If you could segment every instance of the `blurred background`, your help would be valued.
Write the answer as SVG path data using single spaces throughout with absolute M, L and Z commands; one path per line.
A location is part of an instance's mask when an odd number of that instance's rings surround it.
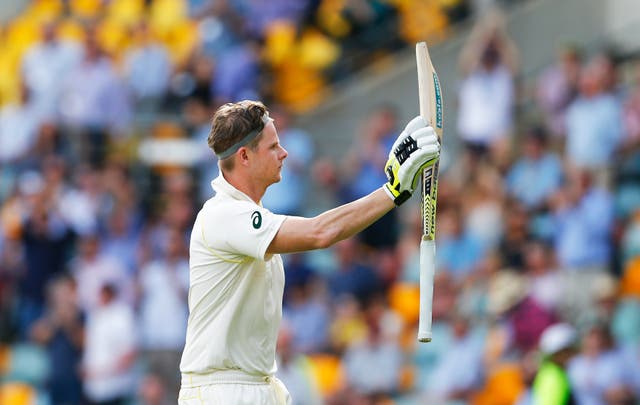
M 530 404 L 550 363 L 578 404 L 636 404 L 640 396 L 640 37 L 640 3 L 628 0 L 3 0 L 0 19 L 0 404 L 174 404 L 179 386 L 178 368 L 187 320 L 188 244 L 193 217 L 212 192 L 209 183 L 217 174 L 217 162 L 206 144 L 211 115 L 221 103 L 249 98 L 265 100 L 277 124 L 282 145 L 289 151 L 281 182 L 269 189 L 263 204 L 278 214 L 312 215 L 371 192 L 386 181 L 382 170 L 390 144 L 418 109 L 414 43 L 426 39 L 443 87 L 445 132 L 439 189 L 433 343 L 417 344 L 419 240 L 422 232 L 417 197 L 358 236 L 326 250 L 285 257 L 286 283 L 283 326 L 278 344 L 279 374 L 298 404 Z

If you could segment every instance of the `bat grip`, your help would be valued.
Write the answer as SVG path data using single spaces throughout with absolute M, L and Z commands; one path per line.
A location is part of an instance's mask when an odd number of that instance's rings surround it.
M 435 261 L 435 241 L 423 236 L 420 246 L 420 306 L 418 332 L 418 341 L 423 342 L 430 342 L 432 338 L 432 312 L 434 283 Z

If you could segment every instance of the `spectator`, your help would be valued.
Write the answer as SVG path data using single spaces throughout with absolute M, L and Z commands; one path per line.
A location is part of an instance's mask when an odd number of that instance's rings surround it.
M 341 296 L 336 303 L 331 326 L 330 327 L 330 342 L 331 348 L 337 352 L 342 354 L 347 348 L 360 342 L 366 338 L 368 333 L 368 327 L 359 303 L 354 297 L 348 296 Z
M 135 214 L 121 206 L 116 206 L 112 211 L 107 219 L 106 230 L 103 238 L 102 249 L 102 253 L 109 256 L 118 258 L 125 267 L 128 274 L 132 276 L 137 273 L 139 262 L 139 247 L 140 233 L 137 224 L 135 224 Z
M 514 163 L 506 177 L 507 191 L 528 209 L 534 211 L 544 210 L 547 206 L 548 200 L 562 186 L 563 174 L 562 162 L 556 154 L 548 150 L 548 141 L 546 132 L 541 128 L 535 127 L 529 129 L 526 133 L 522 149 L 522 156 Z
M 345 159 L 345 175 L 349 183 L 344 185 L 343 201 L 350 201 L 364 196 L 376 189 L 386 181 L 386 175 L 378 168 L 383 167 L 388 158 L 387 154 L 397 135 L 397 113 L 394 106 L 383 105 L 375 108 L 369 115 L 363 124 L 359 135 L 360 139 L 354 143 L 351 150 Z M 398 219 L 395 209 L 384 216 L 374 224 L 362 232 L 359 236 L 364 244 L 374 248 L 388 249 L 396 245 L 398 238 Z
M 398 391 L 402 364 L 402 353 L 396 341 L 385 339 L 382 329 L 381 320 L 378 316 L 372 316 L 368 321 L 368 334 L 366 339 L 348 348 L 344 357 L 344 364 L 348 382 L 358 393 L 370 396 L 390 396 Z
M 156 374 L 147 374 L 142 380 L 138 389 L 138 397 L 135 403 L 137 405 L 172 405 L 176 400 L 167 400 L 166 389 L 164 380 Z
M 45 296 L 45 286 L 56 275 L 62 272 L 69 261 L 74 235 L 71 229 L 52 205 L 53 202 L 49 190 L 46 190 L 42 177 L 36 173 L 26 174 L 21 181 L 24 188 L 24 192 L 30 196 L 26 202 L 28 211 L 23 220 L 21 238 L 24 249 L 25 273 L 21 275 L 19 283 L 21 300 L 19 308 L 21 333 L 25 336 L 33 322 L 44 314 Z
M 623 118 L 624 130 L 623 151 L 627 150 L 636 150 L 639 145 L 640 147 L 640 64 L 634 68 L 634 83 L 623 105 Z
M 576 344 L 576 333 L 573 327 L 564 323 L 560 323 L 548 327 L 543 333 L 540 338 L 539 349 L 545 357 L 537 373 L 533 382 L 532 399 L 531 403 L 535 404 L 543 402 L 556 405 L 567 405 L 575 403 L 576 399 L 574 390 L 571 385 L 567 371 L 567 367 L 574 354 L 573 346 Z
M 30 333 L 32 339 L 44 347 L 47 352 L 49 361 L 52 366 L 47 383 L 52 404 L 71 405 L 81 403 L 82 395 L 82 388 L 79 370 L 82 354 L 84 329 L 82 316 L 77 306 L 75 283 L 71 277 L 64 275 L 51 281 L 48 286 L 48 307 L 46 313 L 33 324 Z
M 530 295 L 526 278 L 520 274 L 510 271 L 502 271 L 493 278 L 489 287 L 488 310 L 502 321 L 500 327 L 505 333 L 507 337 L 507 349 L 514 349 L 516 353 L 523 354 L 535 348 L 541 335 L 547 327 L 557 322 L 556 314 L 541 305 Z
M 166 93 L 172 69 L 169 53 L 165 47 L 154 39 L 146 22 L 141 22 L 135 29 L 133 33 L 137 43 L 136 46 L 128 51 L 124 58 L 124 67 L 127 83 L 133 94 L 139 103 L 150 103 L 152 107 L 157 105 L 162 99 Z
M 46 172 L 51 176 L 56 173 L 57 183 L 56 203 L 58 210 L 78 235 L 85 235 L 96 233 L 98 229 L 101 212 L 104 208 L 105 203 L 99 172 L 87 166 L 77 167 L 73 174 L 75 184 L 71 186 L 64 182 L 65 172 L 65 163 L 61 158 L 47 159 Z
M 144 351 L 144 358 L 151 373 L 161 378 L 168 400 L 176 401 L 180 382 L 178 370 L 181 354 L 184 343 L 188 315 L 187 298 L 189 283 L 189 268 L 183 236 L 179 230 L 173 229 L 169 231 L 163 257 L 152 261 L 146 264 L 141 268 L 139 281 L 140 289 L 140 314 L 138 323 L 141 327 L 141 347 Z
M 314 280 L 316 275 L 314 269 L 309 265 L 307 256 L 303 253 L 297 253 L 293 254 L 290 254 L 285 257 L 287 269 L 285 273 L 284 304 L 287 307 L 289 303 L 289 298 L 291 291 L 299 287 L 303 287 Z
M 58 36 L 59 25 L 54 22 L 47 22 L 42 25 L 42 40 L 31 47 L 23 57 L 21 69 L 25 84 L 32 95 L 34 105 L 41 116 L 48 117 L 54 117 L 57 113 L 63 89 L 64 80 L 60 80 L 76 68 L 82 59 L 82 51 L 80 46 L 74 42 L 62 40 Z
M 290 289 L 289 304 L 283 311 L 283 319 L 291 326 L 293 351 L 304 353 L 311 353 L 320 351 L 325 347 L 328 342 L 329 322 L 329 310 L 322 297 L 314 296 L 313 282 Z
M 9 164 L 18 165 L 23 164 L 26 159 L 30 154 L 36 143 L 41 117 L 37 111 L 31 97 L 29 90 L 24 85 L 21 89 L 19 101 L 17 104 L 9 104 L 5 105 L 0 108 L 0 162 L 3 166 Z M 10 170 L 11 166 L 6 168 Z
M 611 259 L 612 246 L 610 237 L 613 224 L 613 212 L 612 199 L 608 191 L 594 184 L 594 176 L 590 171 L 578 169 L 569 174 L 567 186 L 554 196 L 553 206 L 554 218 L 554 247 L 560 266 L 565 269 L 572 269 L 603 268 L 608 265 Z
M 502 18 L 497 14 L 491 14 L 478 23 L 471 34 L 460 55 L 460 64 L 463 77 L 458 97 L 459 106 L 457 128 L 469 152 L 475 155 L 482 155 L 490 151 L 494 154 L 500 154 L 508 145 L 508 137 L 513 125 L 514 86 L 513 77 L 517 72 L 517 52 L 506 32 Z
M 565 281 L 560 272 L 553 268 L 553 255 L 550 246 L 539 240 L 533 240 L 526 244 L 524 251 L 524 273 L 530 280 L 530 285 L 529 289 L 532 297 L 546 309 L 554 312 L 558 311 L 563 303 L 563 295 L 566 290 Z
M 579 49 L 573 46 L 565 46 L 558 51 L 558 59 L 556 63 L 544 70 L 537 83 L 537 101 L 539 106 L 545 115 L 546 127 L 553 135 L 560 136 L 564 136 L 566 132 L 566 120 L 565 115 L 568 107 L 576 96 L 578 91 L 578 80 L 581 68 L 581 62 L 582 58 Z
M 88 311 L 85 338 L 85 349 L 82 363 L 83 367 L 83 388 L 89 404 L 105 404 L 124 405 L 132 395 L 135 383 L 134 374 L 134 367 L 137 347 L 136 338 L 136 326 L 132 310 L 117 299 L 118 293 L 114 284 L 105 283 L 101 285 L 97 294 L 98 304 Z
M 606 82 L 601 72 L 601 68 L 596 61 L 592 61 L 580 72 L 579 85 L 579 95 L 571 104 L 567 111 L 566 122 L 567 128 L 566 155 L 570 163 L 581 168 L 596 169 L 608 167 L 622 141 L 622 112 L 620 104 L 612 94 L 606 92 Z
M 191 139 L 199 144 L 206 144 L 211 128 L 211 112 L 206 103 L 194 97 L 186 101 L 184 105 L 183 112 L 189 134 Z M 197 159 L 196 163 L 198 195 L 200 201 L 205 201 L 212 197 L 214 193 L 211 184 L 211 179 L 215 178 L 219 175 L 218 160 L 216 156 L 208 148 L 203 148 Z
M 233 102 L 245 99 L 253 99 L 257 98 L 258 92 L 258 51 L 255 44 L 249 42 L 244 44 L 237 44 L 220 54 L 216 61 L 215 75 L 211 83 L 211 92 L 214 96 L 216 105 L 228 102 Z
M 103 54 L 93 29 L 89 29 L 86 34 L 82 61 L 66 75 L 63 85 L 62 95 L 59 105 L 62 122 L 67 125 L 77 138 L 76 142 L 81 149 L 75 153 L 84 161 L 102 163 L 109 138 L 109 130 L 117 133 L 125 131 L 129 124 L 131 113 L 127 91 L 117 75 L 110 60 Z
M 580 353 L 570 362 L 568 370 L 570 381 L 575 392 L 578 403 L 586 405 L 597 405 L 611 403 L 633 403 L 633 393 L 625 375 L 626 365 L 619 349 L 615 347 L 613 340 L 608 327 L 603 325 L 598 325 L 591 328 L 584 336 Z
M 485 253 L 483 243 L 476 235 L 472 234 L 465 229 L 461 212 L 458 208 L 453 208 L 447 211 L 439 213 L 438 224 L 440 233 L 437 239 L 437 247 L 438 255 L 436 258 L 438 271 L 448 272 L 456 281 L 461 281 L 466 277 L 473 273 L 477 265 L 482 259 Z
M 286 324 L 282 324 L 280 329 L 277 344 L 277 352 L 279 355 L 277 376 L 287 387 L 293 400 L 292 405 L 319 405 L 322 401 L 312 374 L 309 364 L 309 359 L 305 356 L 295 351 L 292 345 L 292 332 Z
M 98 235 L 87 235 L 79 240 L 79 253 L 72 263 L 73 275 L 78 287 L 78 300 L 80 308 L 86 313 L 91 312 L 100 305 L 100 293 L 102 286 L 108 283 L 114 285 L 119 291 L 118 297 L 131 307 L 133 306 L 133 295 L 132 280 L 119 258 L 100 253 L 101 243 Z
M 522 204 L 515 200 L 509 200 L 505 205 L 504 212 L 510 214 L 505 217 L 505 230 L 499 245 L 499 250 L 502 261 L 505 267 L 513 269 L 517 271 L 523 268 L 524 262 L 524 248 L 526 244 L 532 237 L 530 227 L 530 214 Z
M 462 213 L 464 217 L 464 228 L 469 235 L 481 243 L 483 251 L 493 250 L 499 245 L 504 229 L 504 190 L 498 170 L 493 165 L 478 165 L 477 169 L 473 174 L 473 179 L 465 188 L 467 196 L 462 201 Z
M 482 377 L 483 336 L 474 332 L 468 319 L 461 316 L 455 316 L 451 321 L 452 333 L 451 342 L 442 354 L 430 375 L 429 384 L 425 387 L 429 397 L 429 402 L 469 401 L 474 390 L 479 388 Z
M 343 295 L 349 295 L 355 297 L 362 303 L 366 302 L 372 295 L 380 291 L 381 285 L 381 281 L 373 269 L 362 261 L 361 254 L 361 247 L 355 239 L 351 238 L 337 243 L 335 248 L 337 259 L 337 271 L 330 275 L 328 282 L 329 290 L 333 298 L 337 298 Z

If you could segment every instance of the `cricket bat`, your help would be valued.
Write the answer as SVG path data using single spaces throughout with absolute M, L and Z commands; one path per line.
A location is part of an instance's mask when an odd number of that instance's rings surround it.
M 424 170 L 422 178 L 421 208 L 423 221 L 423 233 L 420 245 L 420 299 L 418 337 L 418 342 L 430 342 L 432 338 L 432 313 L 435 261 L 435 233 L 437 189 L 439 161 L 432 166 Z M 433 127 L 441 143 L 442 140 L 443 122 L 443 109 L 441 89 L 437 74 L 432 64 L 427 47 L 426 42 L 418 42 L 416 48 L 420 115 Z

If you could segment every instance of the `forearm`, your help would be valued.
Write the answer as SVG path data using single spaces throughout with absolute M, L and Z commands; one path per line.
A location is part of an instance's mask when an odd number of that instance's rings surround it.
M 327 244 L 331 245 L 341 240 L 346 239 L 358 233 L 376 221 L 396 206 L 381 187 L 367 196 L 325 212 L 314 218 L 319 228 L 327 231 Z
M 313 218 L 289 217 L 283 222 L 278 232 L 267 249 L 267 253 L 291 253 L 323 248 L 330 246 L 339 241 L 354 235 L 367 227 L 396 206 L 381 187 L 365 197 L 325 212 Z

